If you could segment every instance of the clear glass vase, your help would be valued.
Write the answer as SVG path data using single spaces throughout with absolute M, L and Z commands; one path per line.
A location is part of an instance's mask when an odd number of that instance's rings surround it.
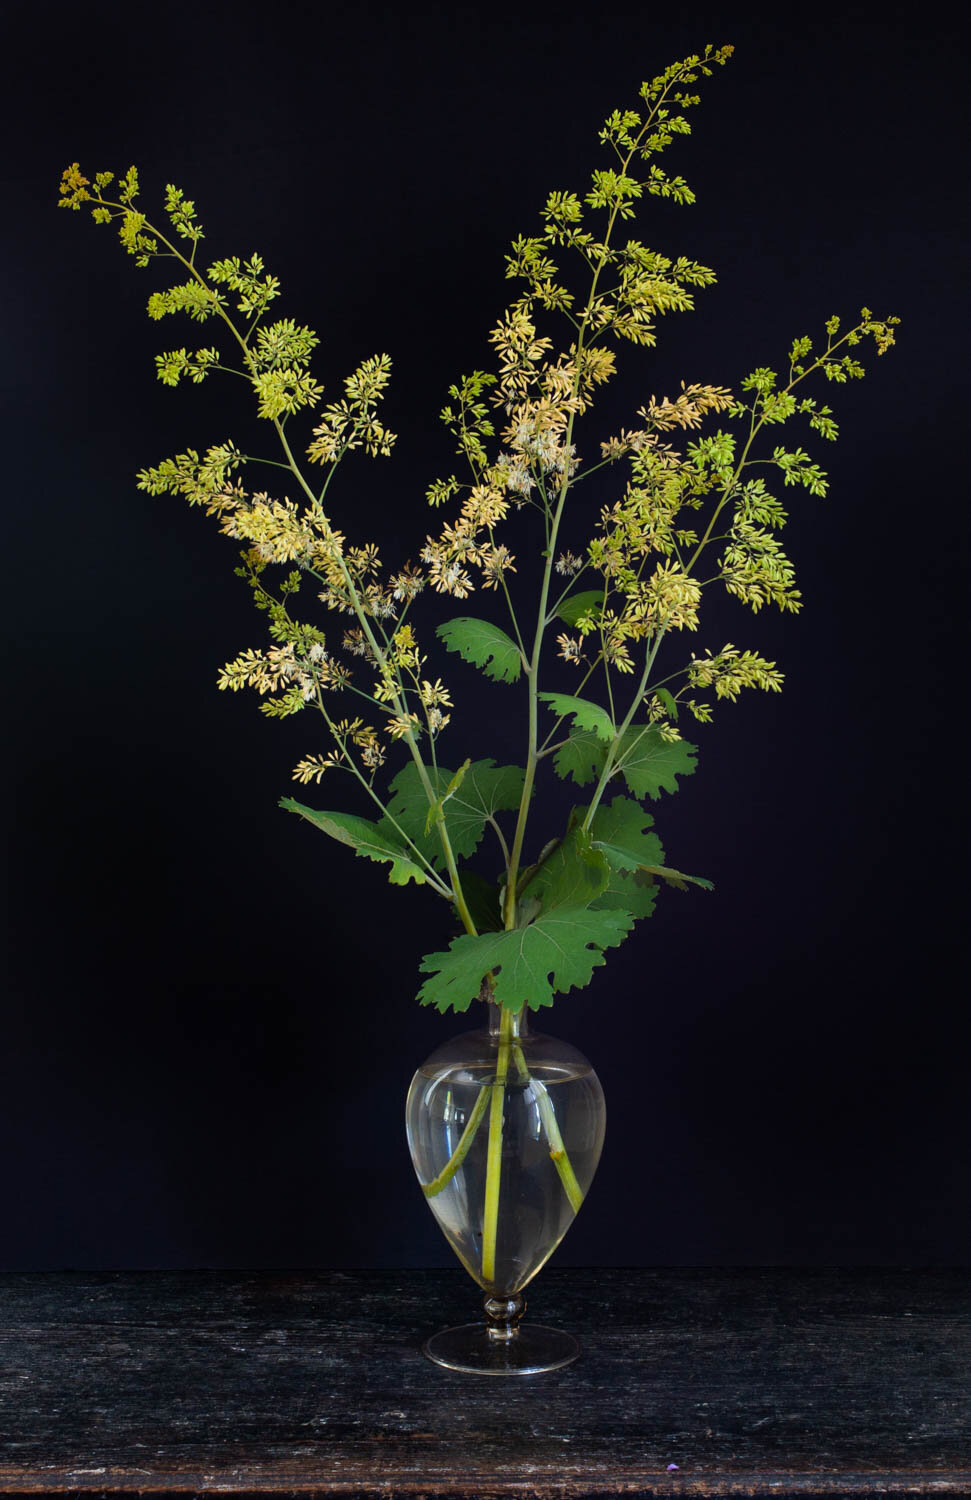
M 529 1374 L 559 1368 L 578 1356 L 580 1344 L 567 1332 L 522 1322 L 526 1304 L 522 1291 L 549 1258 L 571 1225 L 592 1181 L 600 1156 L 605 1130 L 605 1100 L 599 1080 L 588 1060 L 572 1044 L 529 1030 L 526 1012 L 514 1013 L 489 1002 L 487 1025 L 444 1042 L 417 1070 L 411 1082 L 406 1105 L 407 1138 L 414 1167 L 431 1210 L 463 1266 L 485 1292 L 485 1321 L 441 1330 L 426 1341 L 422 1351 L 435 1362 L 452 1369 L 489 1374 Z

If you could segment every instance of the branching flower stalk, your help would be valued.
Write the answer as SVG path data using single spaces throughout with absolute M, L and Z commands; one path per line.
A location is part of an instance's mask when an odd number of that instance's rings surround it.
M 240 347 L 251 377 L 257 384 L 260 371 L 248 343 L 260 317 L 256 317 L 244 337 L 194 265 L 195 253 L 202 231 L 191 228 L 194 218 L 193 205 L 187 205 L 170 187 L 169 194 L 186 214 L 176 214 L 175 221 L 183 223 L 193 241 L 193 256 L 188 260 L 158 227 L 137 214 L 138 224 L 131 224 L 131 207 L 137 188 L 137 175 L 133 168 L 126 180 L 131 186 L 123 202 L 106 200 L 98 190 L 94 196 L 84 190 L 89 184 L 78 182 L 68 169 L 61 190 L 74 186 L 75 198 L 70 206 L 80 207 L 80 202 L 93 198 L 97 205 L 94 214 L 123 215 L 122 237 L 124 243 L 126 230 L 141 242 L 138 247 L 151 258 L 158 254 L 143 242 L 150 237 L 164 244 L 167 254 L 177 259 L 190 274 L 192 282 L 213 303 L 213 311 L 221 318 Z M 314 493 L 297 463 L 278 415 L 267 411 L 260 414 L 269 415 L 287 460 L 286 467 L 292 474 L 310 502 L 315 518 L 319 518 L 326 540 L 333 545 L 335 536 L 321 505 L 330 483 L 350 443 L 341 446 L 319 496 Z M 378 665 L 389 671 L 387 654 L 377 640 L 354 581 L 338 546 L 333 553 L 351 604 Z M 467 932 L 475 934 L 475 928 L 465 903 L 446 824 L 440 820 L 436 824 L 449 871 L 453 899 Z M 417 768 L 430 805 L 436 802 L 401 696 L 396 691 L 390 697 L 396 713 L 405 720 L 403 735 Z M 212 360 L 195 367 L 200 379 L 210 366 L 224 369 Z M 170 363 L 160 365 L 160 379 L 173 369 Z M 188 363 L 184 373 L 194 373 Z M 100 174 L 98 182 L 110 174 Z
M 506 876 L 503 920 L 508 931 L 517 927 L 518 918 L 519 870 L 538 758 L 538 683 L 555 553 L 571 479 L 569 464 L 565 463 L 555 511 L 546 533 L 545 558 L 533 646 L 528 668 L 528 739 L 524 784 Z M 503 1016 L 497 1080 L 492 1089 L 483 1247 L 483 1277 L 490 1281 L 493 1274 L 501 1165 L 502 1097 L 507 1068 L 506 1055 L 509 1039 L 507 1016 Z M 607 259 L 612 232 L 625 199 L 619 193 L 612 207 L 599 259 L 595 263 L 591 285 L 575 345 L 575 374 L 572 383 L 564 449 L 570 455 L 581 376 L 583 341 L 595 302 L 598 282 Z M 681 77 L 677 70 L 666 84 L 623 159 L 620 176 L 624 179 L 637 149 L 667 98 L 673 79 Z M 586 829 L 612 768 L 612 742 L 595 797 L 582 826 Z M 560 1141 L 558 1151 L 551 1141 L 551 1153 L 563 1178 L 565 1171 L 576 1180 Z M 626 730 L 642 694 L 649 666 L 623 726 Z M 614 711 L 609 681 L 609 664 L 604 650 L 603 655 L 612 724 Z M 543 502 L 548 517 L 549 507 L 544 488 Z
M 419 1003 L 464 1012 L 479 998 L 500 1006 L 496 1075 L 483 1084 L 451 1156 L 424 1190 L 431 1199 L 451 1190 L 471 1151 L 486 1154 L 480 1279 L 494 1276 L 503 1196 L 502 1137 L 508 1087 L 530 1089 L 565 1198 L 575 1213 L 583 1197 L 548 1088 L 531 1074 L 515 1016 L 589 983 L 594 971 L 654 908 L 658 887 L 712 886 L 669 865 L 644 803 L 672 795 L 695 768 L 696 747 L 682 737 L 682 715 L 710 724 L 714 699 L 736 702 L 743 687 L 780 692 L 784 674 L 756 651 L 729 643 L 671 660 L 680 631 L 698 632 L 704 593 L 716 584 L 755 613 L 766 604 L 797 613 L 803 601 L 777 535 L 788 518 L 764 474 L 826 497 L 826 474 L 799 445 L 752 453 L 765 429 L 801 416 L 823 441 L 839 435 L 832 411 L 796 390 L 813 375 L 840 384 L 866 373 L 851 351 L 869 335 L 881 356 L 894 342 L 895 317 L 877 320 L 866 307 L 840 338 L 840 318 L 826 320 L 826 349 L 814 358 L 808 335 L 793 339 L 786 379 L 762 365 L 741 380 L 739 396 L 722 385 L 692 384 L 637 408 L 641 425 L 600 440 L 598 461 L 583 468 L 574 437 L 616 366 L 610 339 L 651 348 L 660 316 L 694 309 L 694 290 L 715 282 L 711 269 L 617 236 L 644 195 L 691 205 L 694 193 L 652 159 L 692 129 L 683 112 L 701 102 L 688 89 L 734 51 L 709 45 L 641 86 L 642 108 L 613 110 L 600 133 L 614 164 L 594 171 L 588 193 L 550 192 L 540 233 L 515 239 L 505 275 L 527 284 L 490 334 L 498 372 L 475 369 L 451 386 L 441 416 L 472 476 L 435 479 L 425 498 L 445 519 L 397 571 L 385 570 L 373 543 L 349 541 L 329 517 L 330 486 L 348 452 L 390 457 L 395 438 L 376 417 L 392 368 L 386 353 L 366 359 L 344 381 L 344 398 L 327 404 L 309 366 L 318 335 L 291 319 L 265 320 L 280 287 L 257 254 L 196 264 L 203 233 L 192 202 L 172 183 L 164 191 L 171 238 L 137 208 L 138 174 L 132 166 L 109 199 L 110 172 L 87 179 L 76 162 L 62 174 L 60 205 L 117 225 L 122 245 L 140 267 L 173 259 L 188 279 L 148 298 L 150 318 L 216 319 L 229 331 L 244 368 L 227 365 L 215 347 L 167 350 L 155 357 L 157 377 L 169 387 L 224 372 L 248 382 L 286 460 L 242 452 L 230 441 L 182 453 L 138 474 L 139 489 L 182 495 L 243 547 L 238 573 L 267 619 L 271 645 L 245 650 L 219 673 L 220 689 L 254 688 L 268 717 L 285 718 L 313 706 L 330 742 L 299 760 L 292 777 L 306 787 L 337 769 L 349 771 L 374 819 L 352 810 L 317 810 L 286 796 L 281 804 L 360 856 L 386 864 L 391 884 L 423 884 L 445 901 L 461 928 L 446 948 L 423 958 Z M 526 682 L 525 764 L 441 756 L 442 737 L 455 713 L 452 687 L 432 667 L 411 618 L 419 593 L 467 599 L 478 588 L 499 598 L 512 634 L 490 619 L 461 614 L 434 627 L 441 644 L 497 683 Z M 528 571 L 509 546 L 516 513 L 540 553 L 532 639 L 521 628 L 506 574 Z M 542 807 L 546 768 L 585 792 L 563 826 L 548 825 L 529 862 L 526 842 Z M 247 490 L 237 474 L 251 464 L 282 471 L 296 485 L 300 501 Z M 309 582 L 341 635 L 340 651 L 318 625 L 296 617 L 289 601 Z M 583 491 L 588 539 L 561 550 L 572 487 L 599 474 Z M 294 426 L 312 413 L 307 459 L 328 469 L 316 490 L 297 459 Z M 488 831 L 502 857 L 499 877 L 469 866 Z M 552 256 L 579 256 L 583 277 L 577 294 Z M 384 789 L 376 779 L 401 742 L 405 758 Z M 537 328 L 539 316 L 567 332 L 564 348 Z M 712 414 L 743 431 L 698 432 Z M 623 459 L 630 471 L 619 493 L 608 471 Z M 267 568 L 290 569 L 275 591 L 263 582 Z M 693 435 L 681 452 L 667 439 L 677 428 Z M 587 224 L 599 212 L 607 216 L 601 238 Z M 354 680 L 360 664 L 375 675 L 366 688 Z M 357 715 L 330 704 L 349 694 Z M 232 293 L 243 323 L 226 310 Z M 489 407 L 506 419 L 498 434 Z M 542 735 L 540 705 L 552 716 Z

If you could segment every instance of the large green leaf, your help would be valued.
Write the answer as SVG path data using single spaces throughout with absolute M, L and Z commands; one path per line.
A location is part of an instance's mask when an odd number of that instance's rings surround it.
M 475 851 L 482 837 L 487 819 L 499 811 L 518 809 L 526 773 L 515 765 L 497 767 L 491 758 L 469 764 L 459 786 L 443 804 L 443 812 L 453 850 L 458 859 L 465 859 Z M 387 812 L 438 869 L 446 867 L 440 839 L 434 827 L 425 832 L 429 809 L 428 797 L 417 767 L 409 761 L 391 782 Z M 427 767 L 427 775 L 436 797 L 443 797 L 454 774 L 443 767 Z
M 623 776 L 630 791 L 639 798 L 650 797 L 657 801 L 662 790 L 672 793 L 678 791 L 676 776 L 693 773 L 697 747 L 684 740 L 665 742 L 655 727 L 631 726 L 621 738 L 617 757 L 622 766 L 614 774 Z M 569 739 L 554 753 L 553 760 L 555 771 L 564 779 L 571 779 L 581 786 L 594 781 L 603 769 L 607 746 L 589 729 L 571 732 Z
M 572 906 L 593 902 L 607 886 L 610 874 L 610 865 L 603 852 L 594 846 L 591 833 L 575 825 L 556 846 L 519 894 L 540 898 L 543 912 L 548 912 L 560 906 Z
M 604 801 L 599 804 L 591 820 L 590 833 L 594 848 L 603 852 L 613 869 L 629 872 L 650 865 L 663 865 L 664 852 L 657 834 L 645 832 L 655 823 L 653 817 L 641 808 L 639 804 L 624 796 L 617 796 L 608 804 Z
M 571 779 L 582 786 L 596 779 L 604 762 L 605 746 L 595 733 L 587 731 L 573 732 L 554 754 L 553 762 L 556 772 L 564 779 Z
M 624 873 L 612 867 L 608 886 L 593 904 L 596 909 L 624 910 L 634 918 L 641 919 L 653 914 L 658 888 L 653 877 L 642 872 Z
M 698 748 L 684 740 L 665 741 L 656 728 L 632 725 L 625 733 L 618 748 L 617 758 L 629 790 L 638 798 L 648 796 L 657 801 L 662 790 L 674 794 L 678 789 L 676 776 L 694 773 L 696 766 L 694 758 Z
M 654 878 L 641 872 L 640 865 L 644 860 L 658 865 L 663 859 L 663 850 L 657 835 L 644 831 L 653 825 L 653 818 L 635 803 L 624 797 L 616 797 L 610 804 L 600 803 L 590 825 L 592 844 L 608 861 L 610 872 L 607 887 L 595 903 L 598 908 L 627 910 L 638 920 L 653 914 L 657 891 Z M 577 809 L 574 816 L 582 816 L 583 809 Z
M 612 870 L 620 874 L 637 874 L 650 880 L 659 879 L 683 891 L 691 883 L 712 891 L 713 883 L 704 878 L 686 875 L 665 865 L 663 848 L 656 834 L 645 832 L 653 823 L 653 818 L 636 803 L 619 795 L 608 805 L 601 802 L 591 821 L 592 848 L 604 854 Z M 626 885 L 611 881 L 613 890 L 633 892 L 635 885 L 644 886 L 642 881 Z
M 482 980 L 491 971 L 495 977 L 494 997 L 498 1003 L 515 1012 L 527 1006 L 534 1010 L 553 1003 L 553 994 L 588 985 L 594 969 L 605 962 L 603 948 L 619 945 L 633 925 L 633 917 L 625 910 L 595 910 L 581 905 L 556 907 L 527 926 L 503 932 L 457 937 L 447 951 L 426 955 L 420 967 L 428 975 L 418 994 L 419 1003 L 464 1012 L 479 996 Z
M 457 617 L 438 626 L 436 632 L 449 650 L 456 651 L 466 660 L 482 668 L 486 674 L 496 680 L 513 682 L 520 676 L 522 669 L 522 656 L 518 646 L 508 635 L 491 622 L 473 617 Z
M 593 701 L 556 692 L 541 692 L 537 695 L 540 700 L 548 703 L 558 717 L 571 717 L 577 728 L 591 731 L 601 740 L 607 742 L 613 739 L 615 732 L 613 724 L 607 711 Z
M 426 872 L 413 858 L 407 847 L 383 819 L 380 824 L 352 814 L 311 809 L 290 798 L 282 798 L 279 805 L 285 809 L 299 814 L 333 838 L 355 849 L 357 854 L 378 861 L 391 862 L 389 877 L 391 883 L 403 885 L 414 879 L 418 884 L 426 881 Z
M 470 819 L 474 816 L 484 819 L 494 815 L 498 811 L 511 811 L 519 808 L 525 780 L 525 769 L 515 765 L 496 766 L 492 758 L 472 762 L 459 791 L 452 800 L 456 803 L 455 813 Z
M 603 589 L 579 592 L 568 596 L 557 605 L 555 613 L 571 628 L 575 626 L 579 616 L 592 612 L 596 615 L 604 599 Z

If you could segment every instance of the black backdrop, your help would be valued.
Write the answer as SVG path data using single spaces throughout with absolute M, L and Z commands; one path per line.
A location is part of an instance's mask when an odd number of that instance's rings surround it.
M 697 191 L 691 208 L 647 198 L 635 231 L 651 246 L 716 268 L 693 313 L 663 319 L 656 351 L 625 346 L 580 454 L 685 379 L 735 385 L 757 363 L 780 368 L 792 337 L 867 307 L 902 317 L 897 346 L 880 360 L 867 340 L 865 380 L 817 389 L 843 427 L 838 444 L 786 427 L 831 477 L 827 499 L 781 488 L 805 609 L 797 617 L 712 601 L 696 649 L 730 640 L 774 658 L 788 675 L 781 696 L 749 693 L 694 733 L 700 768 L 653 811 L 671 863 L 715 880 L 715 894 L 661 892 L 657 913 L 593 978 L 532 1023 L 576 1042 L 595 1062 L 609 1101 L 608 1143 L 587 1205 L 557 1255 L 558 1264 L 953 1263 L 969 1259 L 964 847 L 965 517 L 957 225 L 963 169 L 952 165 L 962 53 L 941 15 L 902 6 L 647 8 L 324 6 L 280 0 L 260 17 L 228 4 L 8 12 L 3 263 L 6 551 L 10 972 L 0 1062 L 0 1264 L 6 1268 L 158 1266 L 395 1266 L 455 1264 L 416 1187 L 403 1136 L 403 1097 L 413 1069 L 438 1042 L 474 1021 L 417 1007 L 418 959 L 451 935 L 437 899 L 353 858 L 277 807 L 296 759 L 318 743 L 308 715 L 277 724 L 259 715 L 255 695 L 217 693 L 216 669 L 264 636 L 227 542 L 198 511 L 135 491 L 134 472 L 174 452 L 248 434 L 245 391 L 227 378 L 171 392 L 154 380 L 155 351 L 211 342 L 210 328 L 144 316 L 165 267 L 137 270 L 110 231 L 55 208 L 60 170 L 140 167 L 146 210 L 172 180 L 198 203 L 208 257 L 259 250 L 285 289 L 274 310 L 320 331 L 315 370 L 333 400 L 356 362 L 386 349 L 395 365 L 382 416 L 400 436 L 392 460 L 349 459 L 331 490 L 338 524 L 402 561 L 434 524 L 423 491 L 459 464 L 437 416 L 450 381 L 492 359 L 486 335 L 513 294 L 501 259 L 555 187 L 586 192 L 602 119 L 675 58 L 729 41 L 736 55 L 700 86 L 692 133 L 662 158 Z M 442 755 L 520 758 L 522 689 L 496 688 L 443 652 L 429 666 L 452 682 L 458 707 Z M 337 782 L 306 795 L 324 806 L 347 791 Z M 457 612 L 448 599 L 428 603 L 428 622 Z

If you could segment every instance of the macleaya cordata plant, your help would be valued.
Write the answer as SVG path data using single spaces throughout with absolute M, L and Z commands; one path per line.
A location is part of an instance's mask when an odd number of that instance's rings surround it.
M 434 1196 L 454 1174 L 491 1101 L 483 1265 L 488 1280 L 499 1191 L 502 1088 L 510 1067 L 529 1077 L 510 1016 L 590 981 L 593 971 L 653 908 L 658 884 L 711 886 L 668 865 L 645 802 L 673 792 L 695 766 L 696 747 L 681 735 L 686 718 L 709 723 L 713 700 L 735 700 L 745 687 L 779 692 L 784 675 L 754 648 L 690 649 L 705 592 L 718 585 L 757 613 L 765 603 L 796 613 L 802 599 L 778 536 L 788 516 L 763 474 L 824 497 L 826 475 L 801 446 L 782 446 L 777 429 L 798 419 L 825 441 L 838 437 L 832 410 L 806 389 L 865 375 L 851 351 L 870 335 L 880 355 L 894 342 L 895 316 L 877 320 L 865 306 L 851 328 L 829 317 L 822 346 L 796 336 L 780 370 L 761 365 L 741 380 L 739 390 L 697 383 L 638 407 L 637 423 L 600 443 L 599 462 L 583 468 L 574 439 L 600 388 L 615 374 L 615 342 L 653 348 L 660 316 L 694 308 L 693 290 L 714 283 L 714 271 L 683 256 L 673 260 L 625 233 L 644 194 L 690 205 L 695 197 L 683 177 L 667 175 L 654 159 L 691 128 L 685 113 L 700 101 L 689 88 L 734 50 L 708 46 L 641 86 L 639 107 L 613 110 L 599 134 L 610 163 L 594 171 L 589 192 L 551 191 L 538 234 L 514 240 L 505 275 L 526 285 L 491 332 L 498 369 L 461 376 L 441 414 L 468 469 L 431 483 L 426 496 L 441 528 L 412 544 L 413 561 L 382 564 L 375 545 L 344 533 L 336 474 L 348 452 L 387 457 L 396 438 L 377 417 L 392 365 L 384 353 L 363 360 L 332 403 L 310 369 L 317 333 L 290 318 L 267 321 L 281 286 L 256 253 L 199 263 L 203 235 L 194 204 L 173 184 L 165 189 L 165 230 L 137 207 L 138 173 L 83 175 L 77 162 L 64 171 L 60 204 L 116 227 L 139 268 L 172 260 L 178 280 L 148 298 L 151 319 L 180 314 L 217 328 L 221 343 L 156 355 L 158 378 L 170 387 L 227 372 L 246 382 L 277 445 L 273 458 L 242 453 L 230 438 L 200 454 L 190 449 L 138 473 L 139 489 L 185 496 L 242 547 L 239 568 L 267 622 L 269 642 L 246 649 L 220 671 L 220 689 L 256 689 L 265 715 L 282 718 L 313 708 L 318 728 L 292 775 L 302 785 L 328 783 L 342 772 L 356 782 L 372 814 L 280 803 L 359 855 L 387 863 L 392 884 L 422 883 L 451 906 L 463 932 L 421 962 L 420 1003 L 463 1012 L 478 998 L 502 1006 L 497 1080 L 481 1094 L 451 1162 L 425 1192 Z M 525 700 L 525 764 L 499 766 L 490 757 L 451 766 L 444 746 L 454 700 L 415 616 L 424 590 L 468 600 L 478 588 L 494 608 L 457 616 L 436 628 L 443 647 L 518 693 L 510 712 Z M 527 512 L 538 557 L 536 599 L 528 614 L 514 607 L 508 574 L 527 571 L 502 532 L 511 512 Z M 538 793 L 550 772 L 584 789 L 565 826 L 551 826 Z M 551 1153 L 574 1209 L 581 1198 L 545 1087 L 535 1085 Z M 495 884 L 467 866 L 487 834 L 502 868 Z M 564 517 L 579 509 L 592 533 L 577 553 L 563 546 Z M 259 464 L 283 469 L 277 494 L 242 482 Z M 322 608 L 306 619 L 296 597 L 310 591 Z M 680 449 L 666 438 L 678 428 L 696 435 Z M 714 415 L 716 431 L 697 432 Z

